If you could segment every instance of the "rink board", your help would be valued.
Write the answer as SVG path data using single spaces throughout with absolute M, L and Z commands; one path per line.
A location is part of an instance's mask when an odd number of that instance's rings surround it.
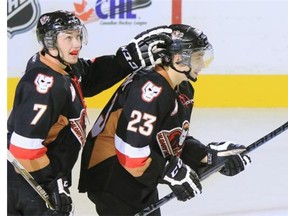
M 262 107 L 271 108 L 275 107 L 280 108 L 284 108 L 288 107 L 288 75 L 200 75 L 198 81 L 193 84 L 196 92 L 195 97 L 195 106 L 203 108 L 232 107 L 241 107 L 245 108 Z M 87 98 L 86 101 L 89 108 L 103 108 L 115 90 L 119 85 L 119 83 L 107 90 L 92 98 Z M 7 78 L 7 93 L 8 97 L 7 102 L 7 109 L 10 110 L 12 106 L 15 89 L 20 78 Z

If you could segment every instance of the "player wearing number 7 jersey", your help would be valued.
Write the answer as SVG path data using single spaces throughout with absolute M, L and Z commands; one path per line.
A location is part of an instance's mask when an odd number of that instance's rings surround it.
M 84 97 L 93 96 L 110 87 L 130 73 L 151 65 L 157 56 L 152 55 L 151 49 L 159 43 L 165 43 L 163 39 L 166 31 L 172 31 L 168 28 L 163 27 L 156 29 L 150 29 L 138 35 L 126 46 L 119 48 L 116 54 L 98 57 L 93 60 L 85 59 L 78 57 L 83 46 L 87 41 L 87 35 L 86 28 L 73 13 L 65 11 L 55 11 L 41 15 L 36 28 L 38 40 L 43 48 L 28 61 L 25 73 L 17 85 L 13 108 L 8 120 L 8 148 L 14 156 L 33 177 L 48 193 L 55 211 L 52 215 L 68 215 L 74 211 L 69 191 L 71 183 L 71 171 L 77 159 L 80 150 L 86 139 L 86 126 L 85 122 L 86 108 Z M 50 215 L 50 210 L 45 207 L 45 203 L 22 177 L 8 163 L 8 215 Z
M 201 193 L 202 189 L 196 170 L 198 166 L 210 164 L 217 160 L 218 155 L 224 156 L 236 154 L 245 150 L 245 146 L 236 145 L 230 142 L 218 143 L 209 146 L 205 146 L 197 140 L 188 135 L 190 121 L 194 100 L 194 90 L 189 80 L 196 81 L 199 72 L 212 61 L 213 49 L 206 36 L 202 31 L 187 25 L 171 25 L 172 32 L 171 37 L 171 43 L 167 46 L 161 47 L 166 50 L 161 62 L 153 68 L 148 70 L 144 69 L 127 77 L 102 111 L 88 135 L 83 151 L 79 187 L 79 192 L 87 192 L 89 198 L 96 206 L 96 210 L 99 215 L 134 215 L 146 207 L 158 201 L 158 194 L 157 187 L 158 183 L 168 184 L 179 200 L 185 201 Z M 159 209 L 150 215 L 160 215 Z M 239 169 L 233 174 L 240 173 Z

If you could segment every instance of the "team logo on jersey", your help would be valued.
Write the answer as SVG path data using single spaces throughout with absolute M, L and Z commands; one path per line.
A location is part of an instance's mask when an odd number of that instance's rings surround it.
M 26 32 L 31 29 L 35 26 L 40 16 L 40 4 L 39 6 L 38 0 L 28 0 L 14 1 L 8 0 L 7 3 L 7 31 L 9 38 L 12 38 L 14 35 Z
M 54 81 L 52 76 L 47 76 L 43 74 L 39 73 L 34 81 L 35 85 L 36 85 L 36 89 L 39 93 L 44 94 L 46 94 L 53 85 L 53 83 Z
M 154 98 L 158 97 L 162 90 L 162 87 L 160 87 L 154 84 L 153 82 L 149 81 L 147 82 L 146 82 L 143 86 L 141 90 L 142 90 L 142 94 L 141 96 L 143 100 L 147 102 L 151 102 Z
M 85 144 L 86 140 L 86 131 L 85 114 L 85 110 L 83 109 L 80 114 L 80 117 L 78 118 L 73 119 L 69 119 L 69 121 L 71 125 L 71 129 L 73 133 L 78 140 L 81 145 L 83 146 Z
M 172 155 L 175 156 L 180 156 L 181 153 L 184 147 L 184 142 L 189 131 L 189 123 L 188 121 L 184 121 L 182 125 L 182 128 L 178 127 L 171 130 L 163 130 L 157 133 L 156 139 L 164 158 L 165 157 Z
M 194 100 L 189 98 L 188 96 L 184 94 L 180 94 L 178 97 L 183 106 L 187 108 L 191 109 L 194 102 Z

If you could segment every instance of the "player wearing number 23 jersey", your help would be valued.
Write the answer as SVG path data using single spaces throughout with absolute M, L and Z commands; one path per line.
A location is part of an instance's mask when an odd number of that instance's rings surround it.
M 191 27 L 184 25 L 170 25 L 173 31 L 171 36 L 173 43 L 166 48 L 169 55 L 162 58 L 162 63 L 149 70 L 143 69 L 135 74 L 130 75 L 114 94 L 99 116 L 88 135 L 82 154 L 82 166 L 79 185 L 79 192 L 88 192 L 88 197 L 96 204 L 96 208 L 99 215 L 132 215 L 158 200 L 157 186 L 162 177 L 164 166 L 171 157 L 180 158 L 184 147 L 184 142 L 188 133 L 194 98 L 194 90 L 189 79 L 196 79 L 199 71 L 204 67 L 203 54 L 212 48 L 204 34 Z M 185 44 L 187 38 L 188 34 L 188 42 Z
M 159 201 L 157 187 L 159 183 L 168 184 L 174 193 L 178 200 L 185 201 L 201 193 L 202 189 L 198 175 L 198 166 L 210 164 L 210 148 L 188 135 L 192 109 L 194 104 L 194 90 L 190 81 L 196 81 L 201 69 L 205 67 L 211 62 L 213 55 L 213 49 L 206 36 L 202 31 L 187 25 L 177 24 L 169 26 L 172 30 L 171 37 L 172 43 L 164 47 L 165 51 L 161 63 L 150 69 L 143 69 L 127 77 L 111 98 L 100 114 L 89 133 L 82 154 L 81 169 L 79 187 L 79 192 L 87 192 L 89 199 L 95 204 L 98 215 L 134 215 L 146 207 Z M 224 151 L 232 150 L 241 152 L 245 150 L 245 146 L 240 146 L 225 142 L 220 149 Z M 160 210 L 158 209 L 149 215 L 160 215 Z M 213 155 L 219 154 L 214 148 Z
M 129 201 L 131 205 L 140 206 L 142 201 L 151 194 L 158 183 L 158 179 L 162 172 L 163 167 L 165 163 L 163 156 L 169 156 L 173 151 L 176 155 L 180 155 L 183 148 L 183 142 L 188 132 L 190 117 L 193 105 L 193 97 L 194 91 L 189 81 L 183 82 L 175 89 L 171 88 L 166 72 L 161 68 L 157 66 L 156 70 L 143 70 L 128 77 L 125 81 L 118 89 L 101 113 L 90 132 L 85 145 L 83 155 L 82 173 L 80 181 L 80 191 L 92 191 L 103 190 L 121 197 Z M 162 153 L 160 149 L 164 149 Z

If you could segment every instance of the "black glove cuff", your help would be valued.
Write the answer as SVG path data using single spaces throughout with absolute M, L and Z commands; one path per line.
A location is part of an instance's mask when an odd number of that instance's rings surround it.
M 172 157 L 169 157 L 166 163 L 162 173 L 161 178 L 163 179 L 167 174 L 167 172 L 169 177 L 170 177 L 169 174 L 170 174 L 170 170 L 172 166 L 175 167 L 176 167 L 176 162 L 177 158 L 173 156 L 174 157 L 170 156 Z
M 123 46 L 121 47 L 117 50 L 115 58 L 116 60 L 123 69 L 130 73 L 136 71 L 140 69 L 139 65 L 141 65 L 140 60 L 138 61 L 140 62 L 135 62 L 135 56 L 131 56 L 131 51 L 137 52 L 135 47 L 131 47 L 136 45 L 128 44 L 127 46 Z
M 201 160 L 205 157 L 207 156 L 207 147 L 202 143 L 198 140 L 190 136 L 189 136 L 185 139 L 185 143 L 184 148 L 181 155 L 181 159 L 184 161 L 182 162 L 186 164 L 190 167 L 197 172 L 198 169 L 201 164 Z
M 37 171 L 31 172 L 30 173 L 38 184 L 42 186 L 44 186 L 50 183 L 55 177 L 52 173 L 52 169 L 50 165 L 49 165 L 44 168 Z
M 217 164 L 217 151 L 209 148 L 207 148 L 207 165 L 213 165 Z
M 57 180 L 59 180 L 61 178 L 63 182 L 66 181 L 68 183 L 68 181 L 66 177 L 65 177 L 63 173 L 59 173 L 56 178 L 55 178 L 49 182 L 46 186 L 46 189 L 51 192 L 52 191 L 56 188 L 58 187 Z M 67 183 L 67 187 L 69 187 L 69 186 Z

